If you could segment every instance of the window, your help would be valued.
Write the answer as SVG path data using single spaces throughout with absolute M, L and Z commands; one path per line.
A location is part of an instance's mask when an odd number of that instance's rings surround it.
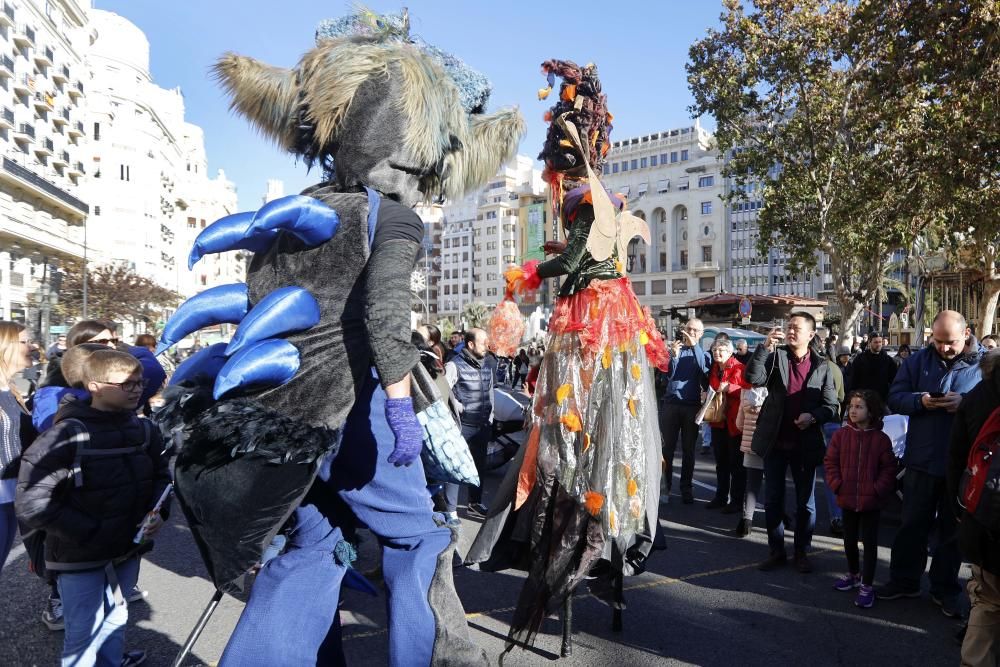
M 651 294 L 666 294 L 666 280 L 652 280 L 651 283 Z
M 679 178 L 677 186 L 679 191 L 684 191 L 689 190 L 689 176 L 684 176 Z
M 686 278 L 682 278 L 680 279 L 672 279 L 671 283 L 672 293 L 675 294 L 686 294 L 688 290 L 688 282 Z
M 640 159 L 640 168 L 647 168 L 648 164 L 648 158 L 644 157 Z
M 612 163 L 612 173 L 618 173 L 619 169 L 619 167 L 618 163 L 614 163 L 613 165 Z
M 702 246 L 702 262 L 712 262 L 712 246 Z
M 705 176 L 699 177 L 698 186 L 703 188 L 706 187 L 710 187 L 714 185 L 714 174 L 709 176 Z
M 669 191 L 670 183 L 669 179 L 660 179 L 657 183 L 657 192 L 662 193 Z
M 130 166 L 122 164 L 120 167 L 120 180 L 125 181 L 130 181 Z
M 644 182 L 639 184 L 637 194 L 640 196 L 646 193 L 648 189 L 648 183 Z
M 469 239 L 467 236 L 462 238 L 462 245 L 463 247 L 467 247 L 469 244 Z
M 630 185 L 626 185 L 619 189 L 619 191 L 627 198 L 630 194 Z
M 712 213 L 712 201 L 706 202 L 701 202 L 701 211 L 702 215 L 707 215 Z
M 487 266 L 497 265 L 497 258 L 495 257 L 487 257 L 486 262 Z
M 703 236 L 707 237 L 708 236 L 709 236 L 711 231 L 710 227 L 707 225 L 703 227 Z
M 688 266 L 688 250 L 681 250 L 679 254 L 680 258 L 680 270 L 687 270 Z
M 630 168 L 634 170 L 638 168 L 638 160 L 636 159 L 632 159 L 630 164 Z
M 621 171 L 624 172 L 628 171 L 628 161 L 626 160 L 621 162 Z
M 650 166 L 654 167 L 657 166 L 657 159 L 658 159 L 656 155 L 649 156 Z
M 670 153 L 670 162 L 675 164 L 678 160 L 678 153 L 675 151 Z
M 467 252 L 463 252 L 462 255 L 462 261 L 468 261 L 469 257 L 469 253 Z
M 92 135 L 95 142 L 100 140 L 100 122 L 94 122 L 93 127 L 93 131 Z
M 715 285 L 716 279 L 714 275 L 709 277 L 705 277 L 699 278 L 699 293 L 715 292 Z
M 685 161 L 689 159 L 689 151 L 685 149 L 681 151 L 681 158 L 680 156 L 681 161 Z
M 604 166 L 603 164 L 603 173 L 604 175 L 608 175 L 610 172 L 609 165 L 605 164 Z
M 96 216 L 100 216 L 101 214 L 101 207 L 97 204 L 94 208 L 94 215 Z
M 197 220 L 193 217 L 188 217 L 187 220 L 187 227 L 192 229 L 197 228 Z
M 636 295 L 646 295 L 646 283 L 643 281 L 637 281 L 632 283 L 633 290 Z

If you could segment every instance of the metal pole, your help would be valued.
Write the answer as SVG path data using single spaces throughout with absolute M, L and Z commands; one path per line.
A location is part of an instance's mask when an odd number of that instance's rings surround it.
M 83 253 L 82 300 L 82 319 L 88 319 L 88 265 L 87 228 L 87 222 L 85 217 L 83 225 L 84 238 L 83 241 Z
M 187 656 L 200 636 L 223 596 L 223 592 L 217 589 L 213 595 L 207 607 L 205 608 L 187 639 L 181 650 L 170 667 L 180 667 Z
M 572 592 L 565 599 L 563 603 L 562 616 L 563 625 L 562 630 L 561 657 L 568 657 L 572 655 Z

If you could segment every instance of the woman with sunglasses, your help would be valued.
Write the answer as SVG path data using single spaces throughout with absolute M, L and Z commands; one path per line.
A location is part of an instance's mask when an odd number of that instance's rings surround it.
M 14 509 L 15 494 L 21 451 L 28 445 L 35 435 L 23 400 L 13 382 L 14 376 L 31 365 L 28 333 L 24 326 L 14 322 L 0 321 L 0 568 L 2 568 L 13 544 L 17 526 Z

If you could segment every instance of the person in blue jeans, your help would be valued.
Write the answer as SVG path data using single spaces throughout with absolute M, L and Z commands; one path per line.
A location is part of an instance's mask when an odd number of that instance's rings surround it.
M 745 370 L 745 380 L 754 387 L 767 387 L 768 394 L 758 415 L 751 445 L 752 452 L 764 458 L 765 493 L 764 499 L 769 551 L 769 557 L 760 566 L 761 570 L 768 571 L 787 564 L 783 523 L 786 473 L 790 468 L 795 489 L 796 521 L 794 541 L 794 559 L 796 568 L 803 574 L 812 570 L 807 554 L 815 525 L 815 498 L 814 493 L 816 469 L 822 461 L 825 450 L 821 425 L 837 418 L 839 407 L 833 376 L 823 358 L 810 348 L 816 333 L 815 319 L 807 312 L 795 312 L 790 315 L 786 331 L 774 328 L 764 343 L 758 346 Z
M 22 449 L 28 445 L 35 434 L 30 427 L 30 419 L 23 400 L 13 382 L 14 376 L 31 364 L 28 332 L 22 324 L 0 320 L 0 568 L 1 570 L 13 545 L 17 529 L 14 507 L 18 468 Z
M 954 417 L 964 394 L 972 390 L 981 379 L 979 364 L 982 350 L 962 314 L 947 309 L 937 314 L 932 325 L 931 343 L 914 353 L 901 365 L 888 393 L 891 410 L 909 417 L 904 458 L 902 523 L 893 542 L 890 564 L 890 581 L 875 590 L 878 599 L 918 598 L 927 561 L 931 532 L 936 533 L 936 542 L 930 546 L 931 564 L 929 574 L 931 599 L 949 617 L 962 617 L 958 575 L 962 560 L 958 545 L 958 522 L 947 493 L 946 480 L 948 449 Z

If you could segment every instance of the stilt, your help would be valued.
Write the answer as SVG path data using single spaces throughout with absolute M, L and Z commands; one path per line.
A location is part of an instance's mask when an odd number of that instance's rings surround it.
M 209 603 L 202 613 L 179 653 L 172 664 L 172 667 L 180 667 L 187 656 L 200 636 L 223 596 L 223 592 L 217 589 L 213 595 Z
M 562 633 L 561 656 L 568 657 L 572 655 L 572 593 L 564 599 L 562 614 L 562 623 L 563 621 Z

